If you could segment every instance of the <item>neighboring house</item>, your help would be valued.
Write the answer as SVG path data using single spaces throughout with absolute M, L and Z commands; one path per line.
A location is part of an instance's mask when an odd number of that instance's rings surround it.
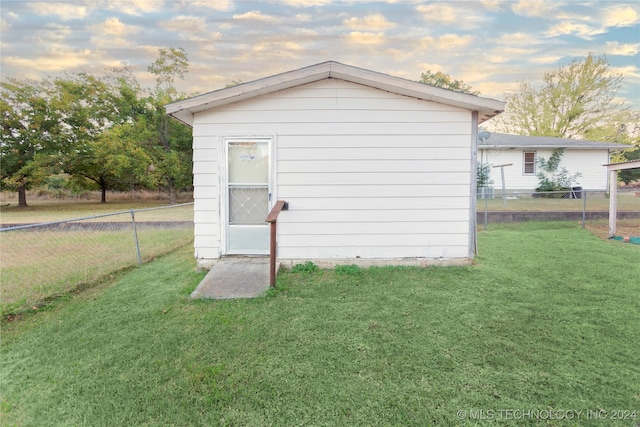
M 564 153 L 561 160 L 560 167 L 566 167 L 571 174 L 578 172 L 582 174 L 575 186 L 588 190 L 607 191 L 608 185 L 607 170 L 601 166 L 610 163 L 610 152 L 630 147 L 628 145 L 549 137 L 527 136 L 491 133 L 489 137 L 478 142 L 478 161 L 495 166 L 505 164 L 513 164 L 504 168 L 505 185 L 506 191 L 534 191 L 538 186 L 539 180 L 537 176 L 539 166 L 537 160 L 541 157 L 548 160 L 555 149 L 564 148 Z M 491 168 L 491 179 L 496 192 L 501 190 L 501 173 L 499 168 Z
M 221 256 L 267 254 L 269 250 L 269 229 L 264 220 L 277 199 L 287 201 L 290 209 L 280 214 L 277 224 L 278 260 L 290 264 L 304 259 L 334 265 L 342 263 L 395 263 L 466 262 L 475 255 L 475 177 L 477 125 L 503 111 L 503 102 L 447 90 L 330 61 L 212 92 L 167 105 L 167 113 L 193 128 L 195 252 L 199 267 L 208 268 Z

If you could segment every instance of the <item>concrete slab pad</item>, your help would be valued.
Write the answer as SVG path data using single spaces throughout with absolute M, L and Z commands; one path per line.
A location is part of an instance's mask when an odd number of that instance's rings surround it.
M 233 257 L 231 258 L 224 258 L 217 262 L 193 292 L 192 291 L 191 298 L 231 299 L 240 298 L 253 298 L 262 295 L 269 287 L 269 259 L 262 257 Z

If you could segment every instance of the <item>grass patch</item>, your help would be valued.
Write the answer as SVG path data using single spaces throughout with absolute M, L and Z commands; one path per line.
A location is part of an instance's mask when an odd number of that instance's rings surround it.
M 58 200 L 28 200 L 28 207 L 20 209 L 14 201 L 0 205 L 0 224 L 31 224 L 65 220 L 124 211 L 168 206 L 168 202 L 164 200 L 139 198 L 141 199 L 119 198 L 114 197 L 106 203 L 102 203 L 98 200 L 80 200 L 76 199 Z M 180 201 L 186 203 L 194 201 L 186 199 Z
M 137 265 L 137 252 L 131 229 L 118 230 L 36 231 L 30 229 L 2 233 L 2 244 L 0 286 L 2 290 L 2 298 L 0 304 L 0 316 L 37 306 L 46 299 L 95 282 L 108 275 L 120 270 Z M 143 229 L 138 232 L 141 262 L 147 262 L 180 246 L 188 245 L 194 240 L 192 227 L 161 229 Z
M 160 209 L 140 210 L 135 211 L 136 227 L 134 232 L 131 212 L 107 215 L 92 219 L 68 221 L 63 224 L 48 225 L 9 230 L 3 230 L 0 236 L 2 240 L 0 286 L 2 293 L 0 304 L 0 316 L 38 306 L 47 299 L 89 285 L 112 273 L 138 264 L 138 254 L 142 263 L 193 242 L 193 205 L 187 204 Z
M 516 198 L 508 198 L 505 205 L 500 195 L 496 195 L 493 199 L 477 199 L 477 208 L 478 212 L 483 212 L 485 208 L 489 211 L 511 211 L 534 212 L 538 211 L 561 212 L 579 212 L 583 210 L 585 201 L 584 199 L 569 199 L 535 198 L 528 196 Z M 609 208 L 609 198 L 601 196 L 595 196 L 588 194 L 586 201 L 586 208 L 587 212 L 592 212 L 599 211 L 608 212 Z M 640 197 L 628 196 L 618 196 L 618 211 L 636 211 L 640 210 Z
M 259 299 L 228 301 L 192 301 L 187 297 L 204 275 L 196 272 L 190 249 L 183 249 L 134 270 L 109 286 L 74 295 L 49 311 L 3 326 L 1 355 L 2 425 L 407 425 L 459 425 L 458 411 L 515 409 L 528 410 L 640 410 L 640 354 L 636 343 L 640 332 L 639 284 L 640 247 L 601 240 L 579 227 L 558 226 L 550 230 L 531 223 L 479 233 L 480 255 L 474 267 L 426 268 L 391 267 L 362 269 L 349 266 L 331 271 L 304 266 L 278 275 L 278 289 Z M 558 424 L 562 421 L 509 420 L 502 424 Z M 602 420 L 581 419 L 579 425 L 602 425 Z M 628 420 L 617 424 L 634 425 Z

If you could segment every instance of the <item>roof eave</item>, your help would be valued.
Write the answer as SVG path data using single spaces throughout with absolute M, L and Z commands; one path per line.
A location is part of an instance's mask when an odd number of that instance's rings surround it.
M 487 143 L 486 145 L 478 144 L 478 149 L 562 149 L 573 150 L 598 149 L 619 150 L 629 148 L 634 148 L 630 145 L 616 144 L 611 143 L 606 146 L 582 146 L 578 145 L 570 146 L 562 144 L 563 145 L 499 145 Z
M 483 122 L 503 111 L 505 106 L 504 102 L 448 90 L 412 81 L 342 64 L 333 61 L 329 61 L 300 69 L 279 74 L 254 81 L 211 92 L 198 96 L 169 104 L 165 107 L 167 114 L 191 126 L 193 125 L 193 115 L 198 112 L 224 105 L 242 101 L 263 95 L 329 78 L 334 78 L 368 86 L 394 93 L 424 100 L 431 101 L 479 112 L 479 121 Z
M 394 93 L 423 100 L 436 102 L 478 112 L 480 122 L 485 121 L 504 111 L 505 103 L 501 101 L 458 92 L 384 74 L 364 69 L 348 66 L 340 63 L 332 62 L 331 67 L 330 77 L 368 86 Z

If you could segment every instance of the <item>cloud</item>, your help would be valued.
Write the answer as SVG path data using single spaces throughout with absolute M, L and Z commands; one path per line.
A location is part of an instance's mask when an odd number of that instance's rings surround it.
M 529 61 L 533 63 L 542 64 L 551 64 L 555 63 L 560 60 L 565 56 L 561 55 L 543 55 L 541 56 L 533 56 L 529 58 Z
M 61 41 L 67 38 L 72 32 L 72 28 L 68 26 L 52 23 L 46 25 L 46 29 L 42 33 L 44 39 L 50 41 Z
M 470 84 L 474 90 L 478 90 L 483 97 L 488 97 L 500 100 L 504 100 L 505 94 L 516 90 L 518 86 L 518 82 L 500 82 L 488 80 L 492 77 L 485 75 L 482 80 L 476 83 Z
M 347 34 L 347 40 L 352 43 L 368 45 L 379 45 L 385 43 L 385 38 L 384 33 L 380 32 L 376 33 L 355 31 Z
M 88 27 L 89 32 L 92 34 L 90 40 L 94 48 L 107 50 L 124 49 L 132 48 L 137 45 L 131 36 L 142 32 L 141 28 L 124 24 L 118 18 L 112 17 L 101 23 Z
M 492 54 L 487 54 L 482 58 L 488 62 L 493 63 L 504 63 L 509 62 L 510 58 L 500 55 Z
M 96 25 L 91 27 L 91 32 L 95 34 L 102 34 L 115 37 L 123 37 L 131 35 L 139 32 L 139 28 L 130 26 L 124 24 L 117 18 L 113 17 L 108 19 L 101 24 Z
M 304 7 L 321 6 L 329 4 L 333 1 L 331 0 L 281 0 L 281 3 L 290 6 L 298 8 Z
M 295 41 L 292 41 L 285 37 L 278 35 L 279 36 L 264 37 L 254 43 L 251 43 L 247 50 L 238 49 L 232 60 L 243 63 L 259 61 L 273 62 L 272 59 L 278 59 L 290 61 L 297 60 L 304 51 L 304 45 Z M 268 76 L 268 71 L 263 70 L 264 75 L 260 77 Z M 238 77 L 245 81 L 251 80 L 242 76 Z M 272 65 L 278 65 L 277 61 Z
M 617 5 L 609 8 L 604 11 L 603 18 L 603 25 L 610 27 L 623 27 L 632 26 L 640 22 L 640 16 L 637 10 L 630 6 Z
M 356 30 L 374 31 L 378 31 L 386 29 L 395 27 L 396 24 L 387 20 L 382 14 L 376 13 L 378 14 L 371 14 L 363 18 L 352 17 L 343 21 L 344 25 L 351 29 Z
M 411 59 L 416 56 L 416 51 L 409 48 L 392 48 L 385 49 L 384 54 L 385 57 L 390 59 L 394 62 L 403 62 Z M 406 70 L 400 70 L 391 75 L 396 75 L 402 77 L 406 72 Z
M 475 37 L 471 35 L 459 35 L 450 33 L 448 34 L 444 34 L 435 38 L 431 36 L 428 36 L 421 39 L 421 47 L 426 50 L 450 51 L 451 50 L 460 49 L 471 44 Z
M 622 44 L 616 41 L 606 43 L 607 49 L 606 49 L 611 55 L 628 56 L 634 56 L 640 52 L 640 43 L 630 44 Z
M 480 2 L 485 9 L 493 11 L 497 11 L 502 10 L 502 5 L 506 2 L 503 0 L 480 0 Z
M 485 51 L 484 54 L 488 57 L 493 56 L 499 58 L 505 57 L 508 59 L 507 62 L 512 62 L 516 59 L 526 58 L 530 58 L 539 52 L 539 49 L 534 47 L 524 47 L 502 46 L 497 46 Z
M 48 50 L 45 55 L 32 58 L 19 57 L 15 56 L 4 56 L 3 61 L 4 65 L 36 70 L 43 72 L 58 72 L 82 66 L 93 61 L 91 60 L 92 52 L 88 49 L 76 51 L 55 47 Z
M 89 13 L 89 11 L 87 7 L 81 4 L 69 3 L 36 2 L 27 2 L 27 6 L 35 13 L 41 16 L 58 15 L 62 20 L 81 19 L 86 18 Z
M 568 21 L 564 21 L 550 27 L 547 31 L 543 32 L 546 37 L 556 37 L 564 35 L 572 35 L 589 41 L 593 36 L 607 32 L 602 28 L 598 28 L 584 24 Z
M 475 10 L 463 7 L 455 7 L 448 3 L 430 3 L 432 4 L 420 5 L 415 9 L 422 15 L 423 19 L 432 24 L 438 24 L 453 25 L 457 28 L 462 29 L 474 29 L 479 27 L 483 23 L 487 21 L 487 17 L 481 14 L 479 10 Z
M 187 8 L 191 9 L 206 8 L 218 11 L 229 11 L 234 8 L 234 4 L 232 0 L 181 0 L 175 3 L 178 10 L 183 10 Z
M 514 33 L 507 33 L 495 39 L 491 40 L 491 45 L 506 45 L 511 46 L 518 45 L 516 46 L 529 45 L 535 45 L 540 43 L 540 40 L 535 36 L 531 34 L 519 32 Z
M 441 50 L 458 49 L 469 45 L 474 40 L 474 36 L 470 35 L 465 35 L 461 36 L 456 34 L 444 34 L 438 38 L 438 43 Z
M 548 1 L 530 0 L 521 0 L 511 6 L 512 11 L 518 15 L 530 17 L 555 17 L 556 3 Z
M 312 16 L 309 14 L 296 14 L 295 17 L 296 22 L 309 22 L 312 20 Z
M 611 67 L 611 71 L 616 74 L 623 74 L 625 81 L 629 80 L 635 83 L 631 85 L 631 89 L 637 92 L 640 85 L 637 83 L 640 83 L 640 68 L 639 67 L 631 65 L 626 66 L 618 67 Z
M 250 20 L 266 22 L 279 22 L 278 18 L 273 16 L 264 14 L 259 11 L 250 11 L 243 14 L 237 14 L 233 15 L 233 20 Z
M 139 16 L 148 13 L 162 10 L 164 6 L 164 1 L 160 0 L 105 0 L 96 4 L 107 10 L 112 10 L 129 15 Z
M 18 16 L 17 14 L 11 11 L 9 11 L 5 13 L 4 12 L 2 17 L 0 17 L 0 31 L 5 32 L 9 31 L 9 30 L 12 26 L 12 25 L 11 21 L 15 20 Z
M 445 23 L 450 24 L 455 23 L 458 18 L 458 14 L 456 13 L 456 9 L 451 6 L 447 4 L 437 3 L 425 5 L 420 5 L 416 8 L 423 16 L 426 19 L 433 21 Z
M 163 21 L 159 24 L 164 29 L 176 32 L 181 34 L 184 33 L 204 33 L 206 29 L 206 19 L 203 17 L 182 15 L 168 20 Z

